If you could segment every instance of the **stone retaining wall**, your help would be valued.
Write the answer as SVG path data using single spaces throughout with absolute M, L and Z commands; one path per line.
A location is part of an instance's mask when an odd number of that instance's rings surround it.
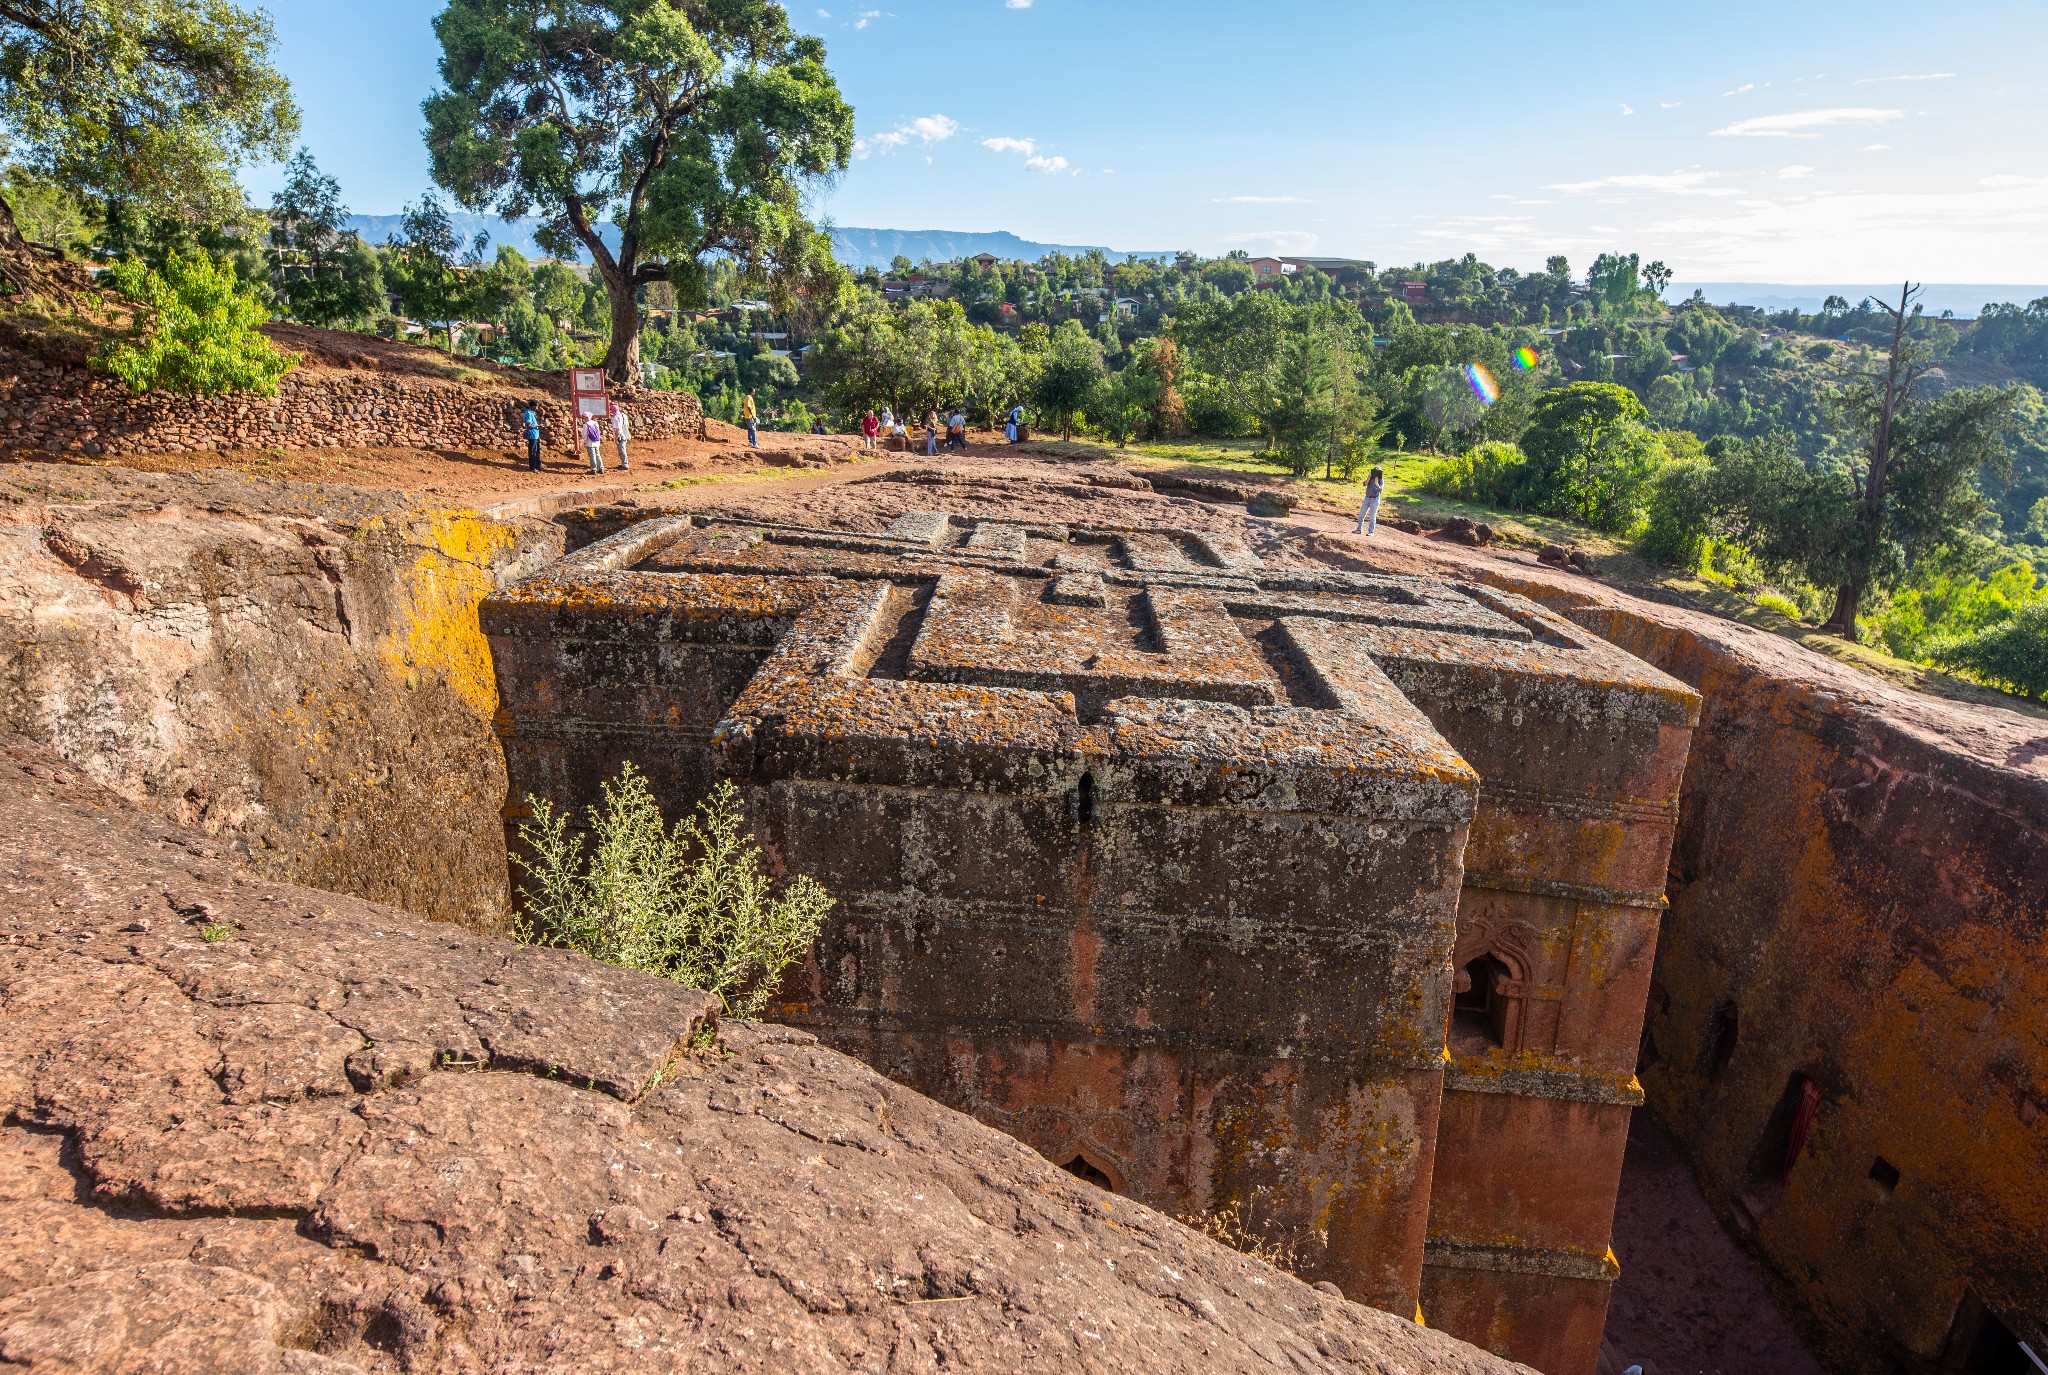
M 422 446 L 462 449 L 517 447 L 521 441 L 520 414 L 529 403 L 540 413 L 546 446 L 557 451 L 575 446 L 576 417 L 569 403 L 540 389 L 475 387 L 424 378 L 305 369 L 284 376 L 275 397 L 135 395 L 114 379 L 75 365 L 42 360 L 0 347 L 0 448 L 124 455 L 243 449 Z M 684 393 L 638 392 L 629 401 L 637 439 L 702 438 L 704 416 L 696 398 Z

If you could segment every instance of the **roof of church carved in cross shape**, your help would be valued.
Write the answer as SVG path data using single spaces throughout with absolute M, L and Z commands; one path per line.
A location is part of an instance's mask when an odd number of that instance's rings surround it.
M 768 651 L 714 737 L 737 772 L 756 772 L 772 758 L 795 774 L 849 768 L 871 777 L 886 753 L 901 782 L 1001 783 L 1033 759 L 1082 757 L 1127 772 L 1121 794 L 1167 803 L 1253 800 L 1276 809 L 1468 819 L 1478 787 L 1473 771 L 1384 671 L 1447 673 L 1478 700 L 1512 682 L 1516 708 L 1690 716 L 1683 686 L 1525 599 L 1476 585 L 1265 563 L 1240 541 L 1210 532 L 1072 526 L 911 511 L 876 533 L 680 516 L 649 519 L 550 567 L 504 599 L 568 638 L 662 637 Z

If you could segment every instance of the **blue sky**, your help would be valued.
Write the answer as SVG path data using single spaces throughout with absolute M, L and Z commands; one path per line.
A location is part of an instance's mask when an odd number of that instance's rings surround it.
M 795 23 L 826 38 L 832 68 L 855 110 L 862 148 L 846 174 L 817 197 L 816 213 L 848 226 L 1012 231 L 1031 239 L 1137 249 L 1250 250 L 1354 256 L 1395 264 L 1475 252 L 1493 263 L 1530 267 L 1559 252 L 1580 266 L 1613 248 L 1667 261 L 1682 280 L 2048 283 L 2048 4 L 1805 0 L 1703 4 L 1322 1 L 1258 6 L 1199 0 L 834 0 L 791 8 Z M 428 184 L 418 104 L 435 84 L 434 4 L 415 0 L 273 0 L 281 61 L 305 111 L 305 140 L 359 213 L 393 212 Z M 276 187 L 277 169 L 257 166 L 244 179 L 259 201 Z

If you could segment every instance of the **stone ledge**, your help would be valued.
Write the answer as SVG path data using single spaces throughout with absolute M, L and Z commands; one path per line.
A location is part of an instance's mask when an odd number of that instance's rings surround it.
M 1446 1090 L 1522 1096 L 1636 1107 L 1644 1102 L 1643 1090 L 1634 1075 L 1619 1075 L 1569 1068 L 1492 1067 L 1473 1057 L 1453 1059 L 1446 1070 Z
M 1600 1256 L 1578 1251 L 1466 1242 L 1432 1238 L 1424 1243 L 1424 1267 L 1545 1275 L 1560 1278 L 1612 1282 L 1620 1276 L 1620 1266 L 1611 1248 Z

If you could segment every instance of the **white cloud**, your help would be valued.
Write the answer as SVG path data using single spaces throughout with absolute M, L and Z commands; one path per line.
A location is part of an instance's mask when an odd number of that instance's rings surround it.
M 1669 102 L 1660 102 L 1660 109 L 1670 109 L 1677 108 L 1683 103 L 1680 101 L 1671 101 Z
M 915 137 L 924 147 L 951 138 L 958 132 L 959 127 L 956 121 L 942 114 L 934 114 L 916 118 L 899 125 L 892 130 L 855 141 L 854 154 L 856 158 L 865 158 L 874 153 L 888 153 L 902 147 Z
M 1748 92 L 1757 88 L 1755 83 L 1746 83 L 1729 91 L 1723 93 L 1724 98 L 1730 97 Z
M 1722 173 L 1693 170 L 1682 170 L 1664 174 L 1623 174 L 1582 182 L 1547 185 L 1544 189 L 1562 191 L 1571 194 L 1588 194 L 1596 192 L 1642 192 L 1686 196 L 1726 196 L 1740 194 L 1735 189 L 1710 184 L 1723 178 Z
M 1713 136 L 1794 138 L 1813 138 L 1819 136 L 1816 130 L 1848 125 L 1885 124 L 1904 118 L 1904 111 L 1856 107 L 1813 110 L 1752 118 L 1712 131 Z
M 1997 174 L 1980 179 L 1978 184 L 1983 187 L 1999 189 L 2048 185 L 2048 178 L 2023 176 L 2015 174 Z
M 1623 102 L 1620 106 L 1621 113 L 1625 116 L 1632 116 L 1635 112 L 1631 106 Z
M 1781 168 L 1777 174 L 1779 179 L 1786 180 L 1809 179 L 1815 175 L 1815 170 L 1812 166 L 1795 164 Z
M 1890 150 L 1890 145 L 1886 144 L 1871 144 L 1864 147 L 1863 152 L 1870 153 L 1884 152 Z
M 1319 236 L 1315 232 L 1295 230 L 1272 230 L 1225 236 L 1224 242 L 1240 246 L 1270 246 L 1276 253 L 1291 254 L 1303 254 L 1314 248 L 1319 242 Z
M 1314 204 L 1310 199 L 1289 195 L 1270 196 L 1250 195 L 1236 195 L 1232 196 L 1213 198 L 1212 203 L 1225 204 Z
M 854 20 L 853 27 L 858 30 L 867 28 L 870 23 L 884 16 L 882 11 L 865 11 L 859 13 Z
M 1034 0 L 1005 0 L 1004 7 L 1008 9 L 1018 10 L 1031 8 Z
M 1038 154 L 1036 139 L 999 136 L 981 139 L 982 146 L 1000 153 L 1015 153 L 1023 155 L 1028 169 L 1051 175 L 1070 170 L 1070 164 L 1064 156 Z
M 1958 74 L 1951 72 L 1936 72 L 1938 73 L 1911 74 L 1874 78 L 1860 79 L 1853 84 L 1875 84 L 1891 82 L 1910 82 L 1946 80 L 1953 78 Z

